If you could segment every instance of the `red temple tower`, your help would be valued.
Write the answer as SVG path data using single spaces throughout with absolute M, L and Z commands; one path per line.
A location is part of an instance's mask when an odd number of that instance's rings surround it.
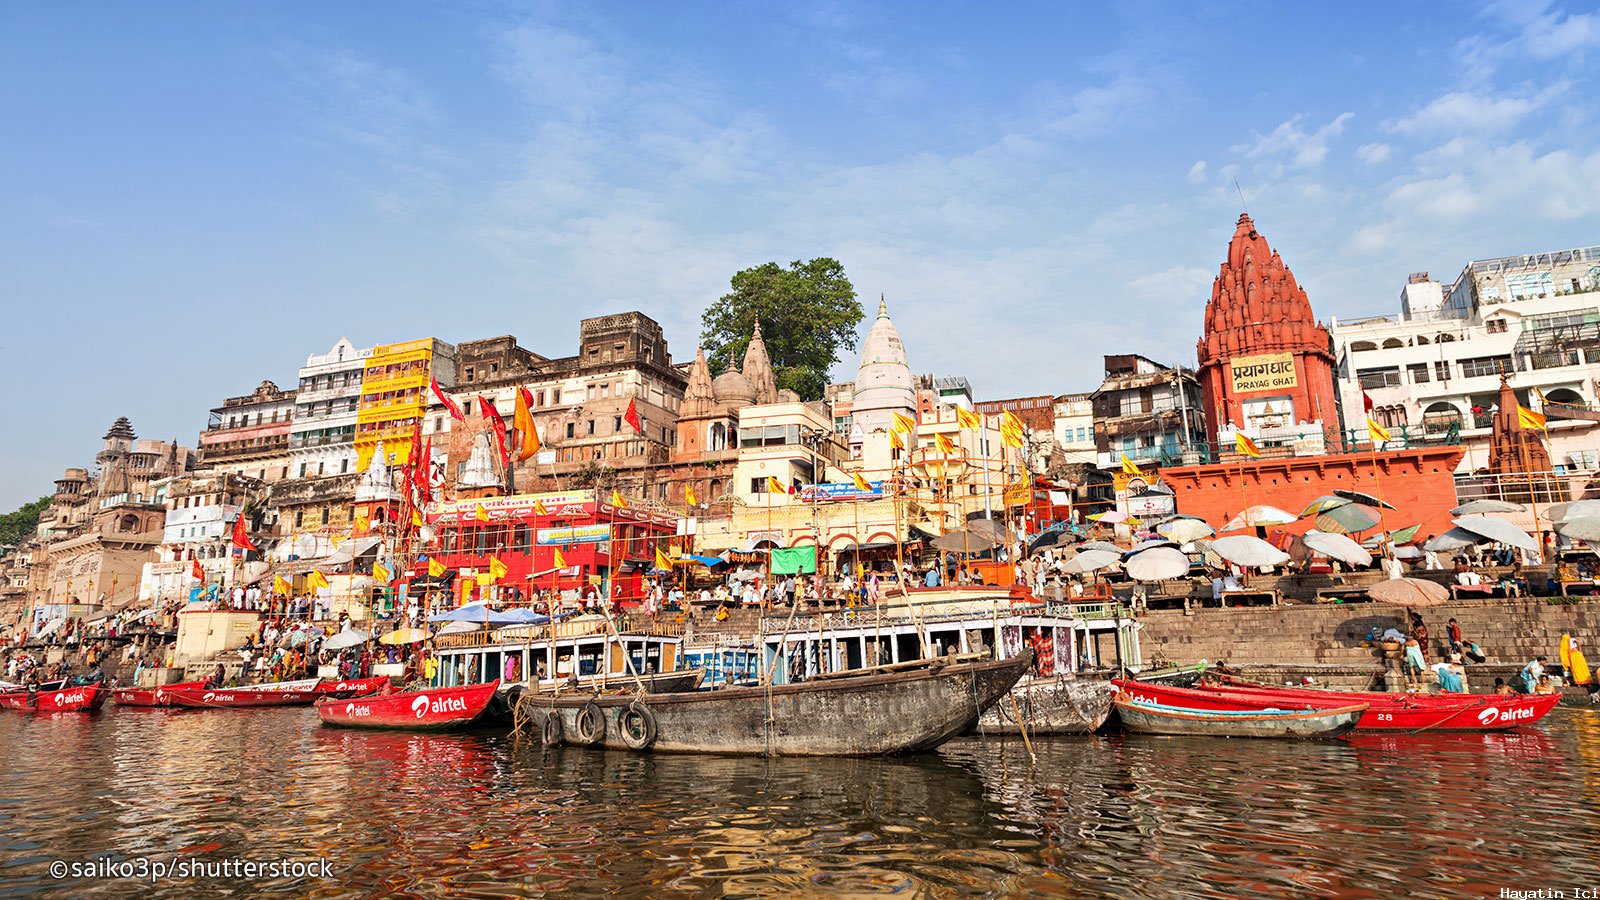
M 1337 426 L 1333 359 L 1327 328 L 1315 320 L 1306 293 L 1280 258 L 1257 231 L 1248 214 L 1241 214 L 1206 308 L 1203 336 L 1198 343 L 1198 363 L 1207 428 L 1213 441 L 1226 425 L 1260 437 L 1262 430 L 1315 422 Z

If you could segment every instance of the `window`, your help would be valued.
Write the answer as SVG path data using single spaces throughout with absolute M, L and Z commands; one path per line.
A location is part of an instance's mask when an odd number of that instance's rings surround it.
M 1430 405 L 1424 410 L 1422 423 L 1425 434 L 1430 435 L 1445 434 L 1453 428 L 1459 428 L 1461 423 L 1461 413 L 1456 407 L 1447 402 L 1439 401 Z
M 1507 331 L 1507 321 L 1503 319 L 1491 319 L 1486 322 L 1486 332 L 1492 334 L 1503 333 Z
M 1551 272 L 1538 272 L 1507 275 L 1505 279 L 1507 290 L 1512 300 L 1520 300 L 1553 295 L 1553 276 Z
M 465 368 L 464 373 L 464 381 L 471 382 L 475 380 L 475 368 L 470 366 Z
M 340 468 L 340 473 L 344 474 L 348 473 L 349 465 L 349 458 L 341 459 Z
M 1376 350 L 1377 346 L 1374 342 L 1368 341 L 1356 341 L 1351 344 L 1350 348 L 1352 352 L 1359 352 Z
M 1396 386 L 1400 385 L 1399 367 L 1384 367 L 1373 369 L 1362 369 L 1357 372 L 1359 383 L 1364 390 Z
M 622 428 L 622 416 L 614 416 L 614 423 L 613 428 L 614 432 L 620 432 Z
M 1405 346 L 1404 342 L 1397 338 L 1389 338 L 1384 341 L 1382 345 L 1384 349 L 1390 349 L 1401 348 Z
M 536 392 L 535 393 L 535 406 L 543 406 L 545 403 L 545 391 L 541 390 Z
M 1429 367 L 1427 363 L 1419 364 L 1407 364 L 1407 375 L 1412 383 L 1417 384 L 1428 383 L 1430 379 Z
M 575 423 L 570 422 L 566 424 L 566 437 L 570 439 L 575 437 Z
M 1448 361 L 1435 361 L 1435 375 L 1437 380 L 1443 382 L 1448 382 L 1450 378 L 1450 365 Z
M 1460 362 L 1462 376 L 1467 378 L 1498 375 L 1503 372 L 1512 372 L 1511 356 L 1507 355 L 1466 359 Z
M 595 435 L 595 420 L 587 420 L 587 435 Z
M 302 478 L 306 477 L 308 464 L 304 462 L 302 462 L 299 467 L 299 472 L 298 477 Z

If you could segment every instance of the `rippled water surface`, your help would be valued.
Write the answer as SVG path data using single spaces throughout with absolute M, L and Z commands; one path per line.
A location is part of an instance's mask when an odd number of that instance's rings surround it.
M 895 760 L 765 760 L 540 749 L 495 734 L 421 735 L 324 729 L 310 710 L 178 711 L 109 708 L 96 715 L 0 713 L 0 740 L 6 767 L 0 799 L 0 893 L 9 896 L 246 896 L 274 889 L 308 896 L 735 895 L 832 894 L 1278 897 L 1287 895 L 1496 897 L 1501 890 L 1600 888 L 1600 711 L 1559 710 L 1536 730 L 1500 735 L 1442 735 L 1319 743 L 1106 737 L 1039 740 L 1035 763 L 1019 741 L 961 740 L 931 755 Z M 50 861 L 91 862 L 101 856 L 126 865 L 183 860 L 329 860 L 332 877 L 164 878 L 153 885 L 115 878 L 51 876 Z

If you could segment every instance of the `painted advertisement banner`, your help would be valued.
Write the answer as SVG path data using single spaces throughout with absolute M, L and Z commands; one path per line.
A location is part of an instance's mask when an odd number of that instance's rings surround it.
M 1297 375 L 1293 354 L 1285 352 L 1234 358 L 1229 364 L 1235 393 L 1246 393 L 1297 387 Z
M 536 541 L 539 546 L 562 545 L 577 543 L 599 543 L 609 539 L 610 526 L 604 523 L 570 527 L 537 529 Z
M 884 496 L 882 480 L 868 482 L 872 492 L 863 492 L 852 483 L 821 483 L 802 486 L 799 492 L 799 497 L 802 502 L 810 502 L 814 500 L 822 502 L 861 499 L 865 500 L 880 499 Z

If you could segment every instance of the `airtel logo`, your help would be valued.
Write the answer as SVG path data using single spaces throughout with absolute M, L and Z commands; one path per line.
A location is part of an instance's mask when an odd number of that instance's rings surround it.
M 1489 725 L 1496 721 L 1500 718 L 1500 710 L 1496 707 L 1488 707 L 1479 713 L 1477 718 L 1481 725 Z
M 411 703 L 411 709 L 415 717 L 422 718 L 428 712 L 429 702 L 428 696 L 424 694 L 419 696 Z
M 79 692 L 72 694 L 58 694 L 54 699 L 57 705 L 73 702 L 81 702 L 85 700 L 85 694 Z

